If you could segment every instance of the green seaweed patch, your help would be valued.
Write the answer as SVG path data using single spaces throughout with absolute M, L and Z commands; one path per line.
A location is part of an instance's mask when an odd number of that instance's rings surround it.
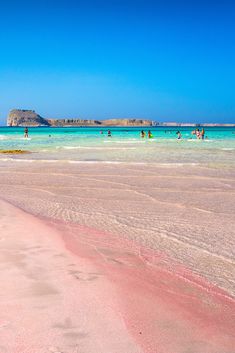
M 17 150 L 0 150 L 0 153 L 5 154 L 22 154 L 31 153 L 30 151 L 24 150 L 19 150 L 15 149 Z

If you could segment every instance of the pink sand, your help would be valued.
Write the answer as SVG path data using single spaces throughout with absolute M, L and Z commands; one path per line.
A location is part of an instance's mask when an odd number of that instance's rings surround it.
M 1 201 L 0 206 L 1 227 L 0 246 L 0 275 L 1 289 L 0 310 L 1 314 L 0 325 L 0 353 L 62 353 L 123 352 L 138 353 L 143 352 L 138 344 L 128 331 L 119 309 L 115 288 L 93 263 L 82 257 L 75 256 L 66 249 L 57 231 L 35 218 L 6 203 Z
M 0 353 L 9 353 L 121 353 L 235 353 L 235 301 L 230 295 L 195 276 L 181 266 L 177 271 L 172 272 L 166 267 L 160 253 L 148 264 L 141 255 L 128 246 L 128 242 L 117 238 L 111 234 L 79 226 L 70 227 L 66 224 L 58 223 L 52 225 L 1 201 L 0 206 L 1 225 L 0 246 L 0 270 L 1 290 Z

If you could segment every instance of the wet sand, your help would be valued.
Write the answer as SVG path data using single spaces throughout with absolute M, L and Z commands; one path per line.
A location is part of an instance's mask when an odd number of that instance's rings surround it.
M 39 220 L 4 202 L 0 202 L 1 228 L 0 249 L 0 268 L 1 292 L 0 309 L 1 313 L 0 332 L 0 353 L 52 353 L 105 352 L 123 352 L 138 353 L 142 351 L 128 332 L 119 312 L 115 290 L 101 271 L 83 256 L 81 257 L 75 256 L 65 248 L 62 239 L 56 230 Z
M 179 168 L 132 166 L 109 166 L 69 165 L 61 163 L 60 165 L 26 166 L 12 164 L 6 169 L 1 168 L 1 197 L 17 207 L 1 202 L 1 283 L 5 284 L 1 297 L 1 352 L 13 353 L 44 352 L 83 353 L 96 351 L 103 353 L 137 353 L 234 353 L 235 342 L 234 257 L 234 176 L 232 171 L 201 168 Z

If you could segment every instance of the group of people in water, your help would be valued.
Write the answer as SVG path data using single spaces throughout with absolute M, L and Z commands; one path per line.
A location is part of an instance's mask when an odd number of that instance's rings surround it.
M 112 137 L 112 134 L 110 130 L 107 131 L 107 136 L 110 137 Z M 103 134 L 103 130 L 100 130 L 100 134 Z
M 148 138 L 152 138 L 154 137 L 151 131 L 150 130 L 147 132 L 147 136 Z M 146 137 L 146 133 L 143 129 L 140 134 L 141 137 L 144 138 Z M 110 130 L 108 130 L 107 133 L 107 137 L 112 137 L 112 134 Z M 103 130 L 100 130 L 100 134 L 103 134 Z
M 192 135 L 196 135 L 197 139 L 201 139 L 204 140 L 205 136 L 205 132 L 204 128 L 202 128 L 201 132 L 198 127 L 197 129 L 192 131 L 191 133 Z M 145 138 L 146 136 L 150 139 L 154 137 L 151 131 L 149 129 L 146 135 L 146 132 L 143 130 L 141 130 L 140 134 L 141 138 Z M 25 127 L 24 132 L 24 137 L 27 138 L 29 137 L 28 132 L 28 127 Z M 179 141 L 182 137 L 182 135 L 180 131 L 179 130 L 175 133 L 177 134 L 177 138 Z M 108 130 L 107 133 L 107 137 L 112 137 L 112 135 L 111 130 Z M 100 130 L 100 134 L 103 134 L 103 130 Z M 167 131 L 166 129 L 165 134 Z M 48 136 L 51 137 L 51 135 Z
M 201 131 L 200 131 L 198 127 L 197 129 L 192 131 L 191 133 L 192 135 L 196 135 L 196 138 L 199 139 L 204 140 L 206 137 L 206 139 L 209 137 L 205 136 L 205 131 L 203 127 Z M 180 131 L 179 130 L 175 133 L 177 134 L 177 138 L 179 141 L 182 137 L 182 135 Z M 165 133 L 167 133 L 167 130 L 165 130 Z M 189 138 L 189 139 L 193 139 L 191 138 L 193 137 Z
M 205 136 L 205 131 L 203 127 L 201 131 L 200 132 L 199 128 L 197 129 L 192 131 L 192 134 L 195 135 L 196 135 L 197 139 L 201 139 L 204 140 Z M 180 131 L 179 130 L 176 132 L 177 138 L 178 140 L 182 139 L 182 135 Z M 146 134 L 144 130 L 142 130 L 140 134 L 141 137 L 144 138 L 146 137 Z M 147 134 L 148 138 L 152 138 L 154 137 L 150 130 L 149 130 Z M 167 132 L 166 130 L 165 133 Z
M 151 131 L 149 130 L 147 134 L 148 139 L 149 138 L 153 138 L 154 137 Z M 144 138 L 146 137 L 146 134 L 144 130 L 142 130 L 140 134 L 141 137 Z
M 205 131 L 203 127 L 201 131 L 200 131 L 198 127 L 197 129 L 192 131 L 192 134 L 195 135 L 196 135 L 197 139 L 200 139 L 204 140 L 205 136 Z

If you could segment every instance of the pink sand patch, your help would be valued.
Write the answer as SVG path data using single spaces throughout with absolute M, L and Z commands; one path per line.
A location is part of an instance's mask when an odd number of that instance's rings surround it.
M 111 234 L 97 231 L 87 227 L 73 226 L 69 224 L 56 223 L 52 226 L 2 201 L 0 205 L 1 226 L 0 247 L 0 278 L 2 283 L 0 305 L 1 316 L 0 327 L 0 353 L 9 353 L 142 353 L 235 353 L 235 300 L 225 292 L 197 277 L 182 267 L 176 268 L 174 262 L 171 269 L 163 254 L 155 254 L 126 241 L 119 239 Z
M 57 230 L 50 227 L 35 217 L 31 216 L 4 202 L 0 202 L 1 231 L 0 236 L 0 279 L 1 283 L 0 300 L 0 353 L 98 353 L 122 352 L 139 353 L 143 351 L 128 332 L 120 313 L 116 293 L 112 285 L 101 271 L 90 261 L 73 255 L 66 249 Z
M 64 230 L 64 237 L 67 248 L 79 257 L 84 257 L 91 260 L 105 274 L 116 290 L 121 313 L 128 330 L 146 353 L 234 353 L 235 341 L 235 299 L 223 290 L 207 282 L 182 266 L 178 266 L 172 263 L 172 271 L 165 263 L 166 256 L 162 254 L 155 254 L 151 251 L 142 248 L 128 241 L 120 239 L 107 232 L 101 232 L 87 227 L 69 226 L 69 233 Z

